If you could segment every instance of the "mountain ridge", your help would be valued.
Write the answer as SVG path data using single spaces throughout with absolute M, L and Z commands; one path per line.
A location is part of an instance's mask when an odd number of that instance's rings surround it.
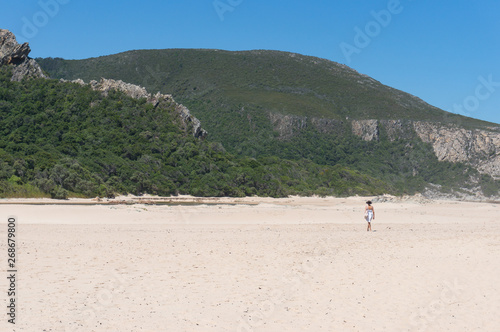
M 158 93 L 152 95 L 145 88 L 118 80 L 102 78 L 85 84 L 80 78 L 71 82 L 49 78 L 28 55 L 30 50 L 28 44 L 19 45 L 12 33 L 2 29 L 1 57 L 0 69 L 0 197 L 50 197 L 54 198 L 107 196 L 112 197 L 116 194 L 145 194 L 167 195 L 189 194 L 197 196 L 248 196 L 252 195 L 282 197 L 289 195 L 329 195 L 380 194 L 394 190 L 384 182 L 347 167 L 318 165 L 308 160 L 296 161 L 284 160 L 276 157 L 262 158 L 236 157 L 228 153 L 219 143 L 206 141 L 207 133 L 186 107 L 175 102 L 171 95 Z
M 257 50 L 243 51 L 232 51 L 205 49 L 165 49 L 163 50 L 133 50 L 110 55 L 80 60 L 65 60 L 58 58 L 37 59 L 47 71 L 51 73 L 55 78 L 81 78 L 87 81 L 94 79 L 98 76 L 88 66 L 97 66 L 93 69 L 103 77 L 118 79 L 143 86 L 150 91 L 165 91 L 161 88 L 172 84 L 166 83 L 182 70 L 186 71 L 183 67 L 183 62 L 192 67 L 197 57 L 203 60 L 203 56 L 211 57 L 221 55 L 225 55 L 222 60 L 241 61 L 234 58 L 240 56 L 244 59 L 250 55 L 263 55 L 261 63 L 266 63 L 266 58 L 273 57 L 290 58 L 296 61 L 305 63 L 305 67 L 316 65 L 328 66 L 319 69 L 333 72 L 337 71 L 355 78 L 355 82 L 360 90 L 351 92 L 344 90 L 350 98 L 359 97 L 364 88 L 382 88 L 385 95 L 392 93 L 392 103 L 400 103 L 399 107 L 427 109 L 440 112 L 437 119 L 444 121 L 450 121 L 469 122 L 478 125 L 492 125 L 492 123 L 447 112 L 431 105 L 416 96 L 383 84 L 378 81 L 347 66 L 336 62 L 311 56 L 305 56 L 295 53 L 280 51 Z M 325 96 L 325 90 L 317 92 L 318 86 L 299 87 L 301 86 L 269 84 L 261 87 L 265 90 L 276 91 L 283 89 L 295 90 L 295 94 L 303 95 L 314 92 L 317 98 L 333 96 Z M 207 59 L 206 63 L 217 64 L 212 68 L 206 68 L 207 73 L 198 72 L 201 80 L 200 85 L 213 77 L 222 80 L 215 71 L 220 70 L 220 75 L 226 75 L 223 64 Z M 217 88 L 221 89 L 236 88 L 230 84 L 237 80 L 226 79 L 223 83 L 217 84 Z M 359 110 L 353 109 L 350 113 L 351 118 L 367 118 L 366 114 L 360 114 Z M 389 119 L 391 116 L 385 110 L 373 118 L 382 118 Z M 178 87 L 174 87 L 174 91 L 169 91 L 172 95 L 181 94 Z M 271 69 L 257 73 L 267 75 L 277 68 Z M 120 66 L 125 66 L 137 69 L 132 72 Z M 379 98 L 372 98 L 369 103 L 380 102 Z M 404 112 L 398 112 L 397 118 L 402 118 Z M 338 83 L 344 77 L 339 77 L 334 83 Z M 171 61 L 165 63 L 151 59 Z M 216 87 L 210 85 L 205 92 Z M 327 98 L 334 103 L 339 103 L 331 98 Z M 234 67 L 235 72 L 243 70 Z M 324 77 L 317 83 L 324 83 Z M 121 78 L 111 77 L 118 74 Z M 304 69 L 298 75 L 304 75 Z M 334 118 L 331 111 L 329 117 Z M 291 114 L 301 115 L 292 111 Z M 308 73 L 310 79 L 313 73 Z M 249 86 L 255 88 L 258 84 Z M 122 79 L 127 75 L 129 79 Z M 306 81 L 302 76 L 300 80 Z M 252 89 L 246 92 L 252 93 Z M 247 67 L 245 73 L 249 72 Z M 255 82 L 263 80 L 260 78 Z
M 372 78 L 344 65 L 325 59 L 288 52 L 263 50 L 233 51 L 202 49 L 169 49 L 165 50 L 137 50 L 83 60 L 39 59 L 41 66 L 54 77 L 67 79 L 82 78 L 89 80 L 101 76 L 122 80 L 143 86 L 150 90 L 169 93 L 188 106 L 210 132 L 209 140 L 221 142 L 229 152 L 250 157 L 275 155 L 281 158 L 296 160 L 304 158 L 320 164 L 348 166 L 389 182 L 405 191 L 424 191 L 426 183 L 439 185 L 440 179 L 432 174 L 432 170 L 442 178 L 448 176 L 456 181 L 455 187 L 475 191 L 482 181 L 491 182 L 482 175 L 500 178 L 500 150 L 497 143 L 500 138 L 497 124 L 446 112 L 425 102 L 421 98 L 385 85 Z M 468 175 L 468 180 L 457 174 L 453 175 L 457 167 L 466 175 L 470 166 L 480 175 Z M 376 155 L 392 161 L 388 165 L 382 160 L 377 160 Z M 495 186 L 488 185 L 490 194 L 496 192 Z

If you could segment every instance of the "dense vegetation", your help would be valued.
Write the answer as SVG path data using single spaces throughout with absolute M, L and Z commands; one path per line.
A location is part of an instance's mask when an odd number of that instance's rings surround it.
M 236 157 L 225 151 L 220 143 L 198 140 L 183 130 L 173 104 L 161 104 L 157 108 L 143 100 L 133 99 L 120 92 L 112 92 L 106 97 L 86 86 L 54 80 L 39 79 L 10 82 L 11 73 L 8 67 L 1 67 L 0 75 L 0 197 L 45 197 L 64 198 L 70 196 L 92 197 L 97 196 L 112 196 L 119 193 L 147 193 L 163 195 L 190 194 L 201 196 L 242 196 L 246 195 L 283 196 L 291 194 L 309 195 L 313 194 L 328 195 L 379 194 L 390 191 L 390 187 L 383 182 L 343 166 L 322 166 L 305 159 L 291 161 L 272 156 L 253 158 L 246 156 Z
M 488 195 L 498 193 L 499 183 L 488 176 L 479 174 L 476 170 L 459 163 L 438 162 L 431 147 L 409 132 L 406 139 L 391 141 L 386 138 L 382 129 L 379 141 L 365 142 L 352 134 L 348 119 L 386 119 L 419 120 L 443 123 L 452 123 L 468 128 L 483 128 L 490 123 L 442 111 L 413 96 L 386 86 L 347 67 L 323 59 L 282 52 L 264 51 L 231 52 L 215 50 L 143 50 L 84 60 L 36 59 L 52 77 L 71 79 L 81 78 L 87 81 L 104 77 L 122 80 L 144 86 L 149 90 L 173 94 L 174 98 L 189 107 L 192 113 L 201 120 L 203 127 L 209 131 L 209 142 L 220 142 L 228 152 L 243 158 L 265 158 L 273 156 L 296 162 L 308 160 L 315 164 L 350 168 L 379 179 L 390 186 L 392 193 L 414 193 L 423 190 L 430 183 L 440 185 L 444 191 L 478 188 Z M 270 119 L 270 114 L 305 117 L 307 125 L 289 137 L 281 137 Z M 313 117 L 345 122 L 336 133 L 327 133 L 310 124 Z
M 81 60 L 65 60 L 58 58 L 37 58 L 37 62 L 54 78 L 98 80 L 102 77 L 121 80 L 143 86 L 149 91 L 169 93 L 182 103 L 191 106 L 190 102 L 201 102 L 200 107 L 191 107 L 198 117 L 211 115 L 215 112 L 241 110 L 242 107 L 259 108 L 264 111 L 312 117 L 321 117 L 344 120 L 346 116 L 352 119 L 405 119 L 455 123 L 465 126 L 477 127 L 491 124 L 487 122 L 442 111 L 409 94 L 384 85 L 343 65 L 323 59 L 291 53 L 274 51 L 248 51 L 234 52 L 218 50 L 168 49 L 164 50 L 136 50 L 113 55 Z M 201 121 L 207 126 L 206 118 Z

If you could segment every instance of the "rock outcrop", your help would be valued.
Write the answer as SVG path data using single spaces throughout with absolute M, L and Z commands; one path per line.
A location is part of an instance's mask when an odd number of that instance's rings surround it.
M 190 112 L 188 108 L 181 104 L 176 104 L 176 110 L 180 116 L 186 126 L 190 127 L 195 138 L 204 138 L 209 134 L 206 130 L 201 127 L 201 123 L 200 120 L 190 114 Z
M 491 175 L 495 178 L 500 178 L 500 128 L 478 129 L 466 129 L 458 126 L 431 122 L 419 121 L 385 120 L 352 120 L 352 133 L 367 141 L 378 140 L 382 127 L 390 140 L 403 139 L 410 139 L 412 135 L 415 135 L 424 142 L 432 145 L 435 154 L 439 161 L 460 162 L 465 163 L 477 169 L 482 173 Z
M 350 129 L 353 134 L 366 141 L 379 140 L 382 133 L 391 141 L 419 139 L 432 145 L 435 154 L 439 161 L 462 162 L 475 168 L 481 173 L 490 175 L 496 179 L 500 179 L 500 127 L 490 127 L 482 129 L 468 129 L 455 125 L 421 121 L 401 120 L 386 120 L 367 119 L 363 120 L 350 120 Z M 278 139 L 287 140 L 296 136 L 310 125 L 322 133 L 334 133 L 342 135 L 346 129 L 349 130 L 349 123 L 338 120 L 302 116 L 286 115 L 275 113 L 269 113 L 270 120 L 274 128 L 279 134 Z
M 307 117 L 303 116 L 287 115 L 276 113 L 269 113 L 269 117 L 272 124 L 274 128 L 279 134 L 279 139 L 286 140 L 291 138 L 297 134 L 307 126 Z
M 108 95 L 109 91 L 114 90 L 122 91 L 129 96 L 135 99 L 145 98 L 149 101 L 152 97 L 150 93 L 148 93 L 146 89 L 137 85 L 126 83 L 120 80 L 117 80 L 101 78 L 99 82 L 94 80 L 90 81 L 89 84 L 93 90 L 100 91 L 106 96 Z M 83 81 L 77 79 L 76 83 L 82 84 Z
M 118 90 L 123 92 L 129 96 L 137 99 L 144 98 L 156 107 L 162 102 L 173 104 L 186 131 L 191 131 L 196 138 L 205 138 L 209 133 L 202 128 L 199 120 L 190 113 L 189 109 L 182 105 L 175 102 L 171 95 L 158 93 L 153 95 L 149 93 L 146 89 L 137 85 L 126 83 L 122 81 L 102 78 L 99 82 L 93 80 L 89 84 L 92 89 L 99 91 L 106 95 L 112 90 Z M 28 43 L 19 44 L 16 39 L 13 33 L 4 29 L 0 29 L 0 66 L 9 65 L 13 66 L 13 72 L 12 81 L 20 81 L 24 78 L 48 78 L 43 72 L 41 68 L 36 61 L 28 57 L 31 50 Z M 85 85 L 84 80 L 79 79 L 71 81 L 81 85 Z
M 435 153 L 438 159 L 453 162 L 464 162 L 476 168 L 482 173 L 488 174 L 496 178 L 500 178 L 500 132 L 492 129 L 491 131 L 480 129 L 466 129 L 456 126 L 424 122 L 414 122 L 414 130 L 422 141 L 432 144 Z
M 408 120 L 379 120 L 379 124 L 380 122 L 379 133 L 381 129 L 385 131 L 387 137 L 390 141 L 394 141 L 398 139 L 412 139 L 414 136 L 413 126 L 413 122 Z
M 170 105 L 175 105 L 175 109 L 181 120 L 185 130 L 191 131 L 194 137 L 199 138 L 205 138 L 209 133 L 201 127 L 201 122 L 191 114 L 188 108 L 181 104 L 176 103 L 172 96 L 169 94 L 162 94 L 159 92 L 154 95 L 150 93 L 143 87 L 117 80 L 101 78 L 99 82 L 93 80 L 89 82 L 90 87 L 94 90 L 102 92 L 104 95 L 108 95 L 109 91 L 114 90 L 120 91 L 133 98 L 138 99 L 144 98 L 156 108 L 161 103 L 167 103 Z M 78 79 L 70 82 L 76 83 L 81 85 L 85 85 L 84 80 Z
M 399 139 L 411 139 L 414 135 L 413 126 L 413 122 L 408 120 L 381 120 L 370 119 L 366 120 L 352 120 L 351 123 L 352 133 L 366 141 L 379 140 L 380 136 L 380 131 L 383 130 L 389 140 L 392 141 Z
M 46 76 L 36 61 L 28 57 L 31 50 L 28 43 L 19 44 L 16 39 L 13 33 L 7 30 L 0 29 L 0 66 L 7 65 L 13 65 L 13 72 L 12 81 L 21 81 L 24 77 L 37 78 L 46 78 Z
M 360 137 L 366 141 L 379 140 L 379 130 L 378 121 L 369 119 L 367 120 L 354 120 L 351 122 L 352 130 L 353 134 Z

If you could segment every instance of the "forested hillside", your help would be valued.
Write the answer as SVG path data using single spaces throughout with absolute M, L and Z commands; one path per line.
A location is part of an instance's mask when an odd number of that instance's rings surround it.
M 287 161 L 276 157 L 236 157 L 226 152 L 219 143 L 200 140 L 184 130 L 175 109 L 175 103 L 161 103 L 155 107 L 144 99 L 133 99 L 118 91 L 110 91 L 107 96 L 84 85 L 45 79 L 25 79 L 20 82 L 11 82 L 12 66 L 2 66 L 0 73 L 0 197 L 45 197 L 64 198 L 69 196 L 88 197 L 131 193 L 136 194 L 146 193 L 164 195 L 189 194 L 200 196 L 242 196 L 246 195 L 283 196 L 291 194 L 309 195 L 313 194 L 330 195 L 379 194 L 392 190 L 386 183 L 341 166 L 321 166 L 308 160 Z
M 84 60 L 36 59 L 52 77 L 71 79 L 81 78 L 87 81 L 104 77 L 122 80 L 144 86 L 153 92 L 171 93 L 175 99 L 186 105 L 210 133 L 207 140 L 221 143 L 228 152 L 241 157 L 261 158 L 274 156 L 297 162 L 306 159 L 316 164 L 350 168 L 379 179 L 391 187 L 393 193 L 410 193 L 421 192 L 432 183 L 445 192 L 470 192 L 489 195 L 498 194 L 499 183 L 487 174 L 480 174 L 475 166 L 464 162 L 452 162 L 438 159 L 431 144 L 422 142 L 411 126 L 416 121 L 473 130 L 491 128 L 494 124 L 442 111 L 411 95 L 384 85 L 347 67 L 327 60 L 290 53 L 271 51 L 232 52 L 216 50 L 143 50 Z M 372 139 L 364 139 L 353 132 L 353 121 L 362 121 L 371 118 L 377 121 L 400 121 L 405 126 L 397 137 L 389 137 L 390 128 L 385 128 L 382 122 L 373 128 Z
M 66 60 L 59 58 L 36 58 L 37 62 L 54 78 L 98 80 L 102 77 L 121 80 L 142 86 L 152 93 L 158 91 L 171 94 L 183 104 L 187 101 L 211 104 L 212 113 L 221 107 L 235 110 L 239 106 L 254 106 L 268 111 L 298 116 L 319 117 L 342 120 L 348 119 L 403 119 L 455 123 L 472 127 L 480 127 L 493 124 L 487 122 L 443 111 L 412 95 L 385 85 L 346 66 L 324 59 L 292 53 L 266 50 L 242 51 L 235 52 L 219 50 L 193 49 L 167 49 L 163 50 L 137 50 L 106 56 L 81 60 Z M 204 109 L 199 115 L 209 111 Z

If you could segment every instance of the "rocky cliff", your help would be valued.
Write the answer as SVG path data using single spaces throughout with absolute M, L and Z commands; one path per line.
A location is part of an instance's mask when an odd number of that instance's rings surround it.
M 99 82 L 93 80 L 88 84 L 95 90 L 100 91 L 106 95 L 112 90 L 118 90 L 123 92 L 133 98 L 139 99 L 144 98 L 156 107 L 161 103 L 174 104 L 177 112 L 186 131 L 191 131 L 196 138 L 205 138 L 209 133 L 201 127 L 201 123 L 196 117 L 192 116 L 188 108 L 175 102 L 171 95 L 158 93 L 154 95 L 148 92 L 145 88 L 118 80 L 106 79 L 102 78 Z M 9 65 L 13 67 L 13 72 L 12 81 L 20 81 L 24 78 L 48 78 L 44 73 L 36 61 L 28 57 L 31 50 L 28 43 L 20 44 L 17 41 L 14 34 L 9 31 L 4 29 L 0 29 L 0 66 Z M 84 81 L 80 79 L 71 81 L 83 85 Z
M 46 78 L 46 76 L 36 61 L 28 57 L 31 50 L 28 43 L 19 44 L 16 39 L 13 33 L 7 30 L 0 29 L 0 66 L 5 65 L 13 65 L 13 72 L 12 81 L 21 81 L 24 77 L 39 78 Z
M 155 94 L 151 94 L 143 87 L 117 80 L 101 78 L 100 82 L 93 80 L 88 83 L 93 90 L 99 91 L 106 95 L 112 90 L 117 90 L 123 92 L 129 96 L 136 99 L 144 98 L 155 107 L 162 103 L 173 105 L 180 118 L 185 130 L 191 131 L 194 137 L 199 138 L 205 138 L 209 133 L 201 127 L 201 122 L 190 113 L 189 109 L 181 104 L 176 103 L 172 96 L 169 94 L 162 94 L 159 92 Z M 82 85 L 86 84 L 82 79 L 70 81 Z
M 491 175 L 495 178 L 500 178 L 500 127 L 493 127 L 486 129 L 466 129 L 457 125 L 418 121 L 385 120 L 352 120 L 352 132 L 356 135 L 367 141 L 379 139 L 379 134 L 380 130 L 384 130 L 390 140 L 403 139 L 408 139 L 412 134 L 416 134 L 423 142 L 431 144 L 436 156 L 440 161 L 459 162 L 466 163 L 477 169 L 482 173 Z
M 352 133 L 366 141 L 379 140 L 382 131 L 389 140 L 409 140 L 417 138 L 432 145 L 435 154 L 439 161 L 461 162 L 472 166 L 482 173 L 490 175 L 496 179 L 500 179 L 500 127 L 491 127 L 483 129 L 466 129 L 457 125 L 432 122 L 404 120 L 383 120 L 371 119 L 344 121 L 302 116 L 283 115 L 278 113 L 270 113 L 269 118 L 274 128 L 279 134 L 278 138 L 282 140 L 288 140 L 299 134 L 306 126 L 311 126 L 323 133 L 333 133 L 342 134 L 349 126 Z

